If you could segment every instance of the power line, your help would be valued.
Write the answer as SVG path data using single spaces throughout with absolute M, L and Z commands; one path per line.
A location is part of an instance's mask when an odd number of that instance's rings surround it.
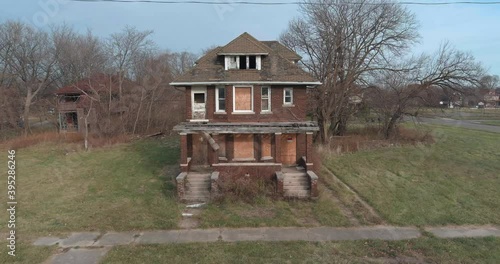
M 322 3 L 315 3 L 293 2 L 262 2 L 240 1 L 227 0 L 225 1 L 172 1 L 160 0 L 156 1 L 152 0 L 69 0 L 75 2 L 97 2 L 120 3 L 136 3 L 159 4 L 188 4 L 211 5 L 266 5 L 270 6 L 285 5 L 298 5 L 303 4 L 318 5 L 322 5 Z M 381 3 L 382 4 L 392 4 L 396 3 L 404 5 L 430 5 L 434 6 L 441 5 L 496 5 L 500 4 L 500 1 L 495 1 L 491 2 L 485 1 L 461 1 L 439 2 L 424 2 L 404 1 L 395 2 Z M 347 2 L 346 2 L 348 4 L 357 5 L 359 4 L 374 5 L 381 4 L 379 3 Z

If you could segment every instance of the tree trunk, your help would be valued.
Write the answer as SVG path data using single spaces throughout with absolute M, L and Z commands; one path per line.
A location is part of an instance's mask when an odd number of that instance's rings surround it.
M 388 139 L 393 135 L 397 122 L 401 116 L 401 113 L 394 113 L 391 117 L 385 129 L 384 133 L 385 139 Z
M 137 111 L 137 113 L 133 128 L 133 130 L 132 134 L 135 134 L 136 133 L 136 129 L 137 125 L 141 112 L 143 102 L 144 98 L 144 90 L 142 90 L 141 95 L 141 97 L 139 107 Z
M 29 130 L 29 122 L 30 108 L 32 101 L 32 94 L 31 87 L 28 87 L 27 90 L 27 95 L 25 101 L 24 109 L 23 114 L 23 124 L 24 128 L 23 135 L 25 137 L 27 137 Z

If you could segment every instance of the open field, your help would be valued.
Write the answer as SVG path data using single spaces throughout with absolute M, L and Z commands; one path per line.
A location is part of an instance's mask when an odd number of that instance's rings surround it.
M 500 120 L 491 120 L 489 121 L 480 121 L 481 124 L 488 125 L 496 126 L 500 126 Z
M 339 156 L 332 156 L 325 160 L 325 166 L 351 187 L 372 206 L 390 223 L 402 225 L 484 224 L 500 224 L 500 193 L 498 189 L 500 185 L 500 151 L 499 134 L 449 127 L 434 127 L 435 144 L 429 145 L 394 147 L 360 152 Z M 323 177 L 327 183 L 332 181 L 327 177 Z
M 175 197 L 175 186 L 170 180 L 177 171 L 177 161 L 179 153 L 176 139 L 163 141 L 140 141 L 132 143 L 101 148 L 86 152 L 77 144 L 47 143 L 17 150 L 17 171 L 18 231 L 29 236 L 75 231 L 80 231 L 156 229 L 167 229 L 176 228 L 180 212 Z M 2 169 L 0 183 L 6 187 L 6 171 Z M 6 219 L 2 217 L 0 224 L 4 229 Z M 5 162 L 6 153 L 0 159 Z M 5 207 L 5 195 L 1 200 Z
M 419 112 L 421 116 L 428 117 L 442 117 L 455 119 L 460 120 L 500 120 L 500 109 L 487 109 L 465 108 L 455 108 L 451 109 L 447 108 L 427 108 L 425 109 L 420 109 Z
M 251 242 L 229 243 L 160 245 L 134 246 L 122 246 L 113 248 L 107 255 L 102 263 L 110 264 L 115 263 L 388 263 L 497 263 L 500 259 L 500 239 L 496 238 L 442 240 L 434 238 L 421 238 L 407 241 L 354 241 L 313 243 L 303 242 Z

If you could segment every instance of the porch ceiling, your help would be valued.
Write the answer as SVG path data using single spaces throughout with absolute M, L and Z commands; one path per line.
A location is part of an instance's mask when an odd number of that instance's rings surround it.
M 255 123 L 199 123 L 185 122 L 174 127 L 173 130 L 182 133 L 197 133 L 202 132 L 213 133 L 236 134 L 244 133 L 255 134 L 280 133 L 302 133 L 319 131 L 319 128 L 315 122 L 277 122 Z

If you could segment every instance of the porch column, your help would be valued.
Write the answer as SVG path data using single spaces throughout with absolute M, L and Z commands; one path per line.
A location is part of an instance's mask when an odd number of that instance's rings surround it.
M 180 142 L 181 154 L 181 158 L 180 162 L 182 171 L 187 171 L 188 165 L 188 159 L 187 161 L 188 155 L 188 146 L 187 133 L 180 133 L 181 140 Z
M 282 133 L 275 133 L 275 163 L 280 163 L 282 162 L 281 155 L 281 139 Z
M 313 159 L 312 161 L 313 153 L 313 132 L 306 132 L 306 164 L 311 164 L 312 166 Z M 311 170 L 313 169 L 311 168 L 310 168 Z

